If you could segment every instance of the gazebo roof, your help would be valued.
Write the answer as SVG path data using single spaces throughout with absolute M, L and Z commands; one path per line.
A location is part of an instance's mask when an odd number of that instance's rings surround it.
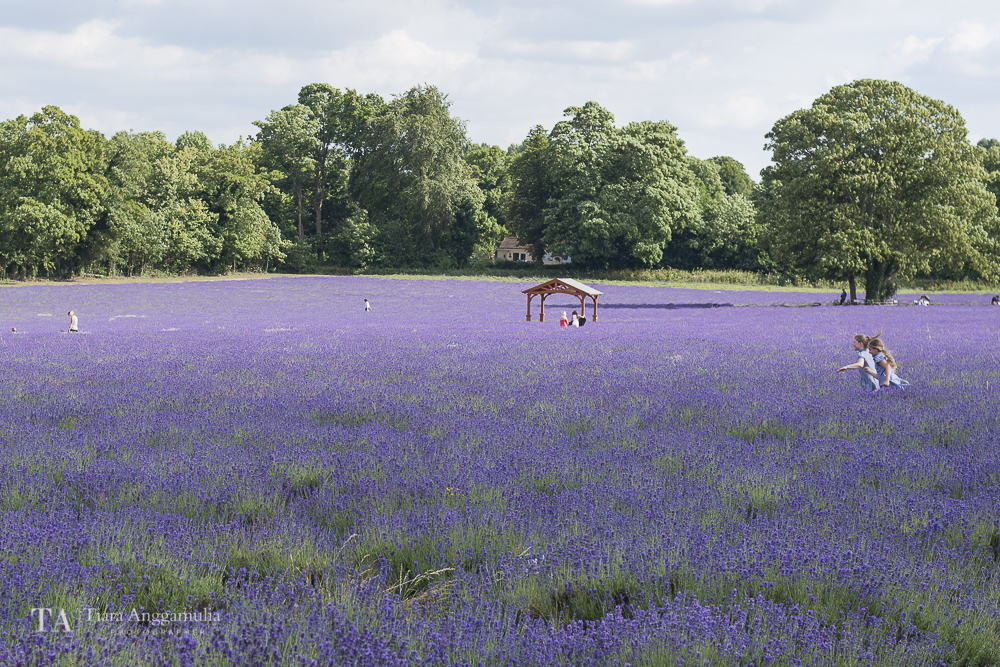
M 603 293 L 575 280 L 567 278 L 557 278 L 525 290 L 521 293 L 530 294 L 538 294 L 565 293 L 580 296 L 596 296 L 603 295 Z

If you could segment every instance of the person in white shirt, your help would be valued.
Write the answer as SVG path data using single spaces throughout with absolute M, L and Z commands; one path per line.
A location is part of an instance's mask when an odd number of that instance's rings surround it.
M 367 312 L 371 311 L 371 305 L 367 298 L 365 298 L 364 301 L 365 307 L 365 311 Z
M 78 318 L 72 309 L 68 314 L 70 318 L 69 332 L 78 332 Z

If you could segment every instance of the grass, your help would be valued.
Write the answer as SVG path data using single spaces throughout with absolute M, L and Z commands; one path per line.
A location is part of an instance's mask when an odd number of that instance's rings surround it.
M 408 279 L 453 279 L 521 282 L 566 277 L 595 282 L 705 289 L 717 289 L 830 293 L 844 288 L 844 282 L 828 280 L 811 281 L 795 280 L 776 274 L 764 274 L 735 270 L 628 269 L 616 270 L 594 270 L 576 269 L 569 265 L 541 267 L 526 264 L 525 268 L 474 267 L 455 269 L 388 268 L 359 271 L 334 267 L 325 267 L 317 274 L 238 272 L 214 275 L 181 274 L 173 275 L 162 272 L 139 276 L 77 277 L 67 280 L 32 279 L 23 281 L 1 280 L 0 286 L 21 286 L 67 284 L 113 284 L 158 282 L 167 283 L 245 280 L 281 277 L 297 277 L 361 275 Z M 967 279 L 956 280 L 921 277 L 900 286 L 900 294 L 943 293 L 997 293 L 998 284 Z

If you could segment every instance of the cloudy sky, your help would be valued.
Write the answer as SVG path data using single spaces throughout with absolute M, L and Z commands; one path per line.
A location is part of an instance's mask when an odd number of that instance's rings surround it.
M 390 96 L 422 83 L 434 84 L 450 96 L 453 113 L 466 120 L 470 139 L 504 146 L 522 139 L 535 123 L 550 129 L 566 107 L 594 100 L 614 113 L 619 124 L 637 120 L 667 120 L 676 125 L 691 154 L 703 158 L 728 154 L 743 162 L 754 179 L 769 161 L 764 136 L 778 118 L 803 107 L 835 85 L 862 78 L 891 78 L 956 107 L 966 119 L 971 139 L 1000 136 L 1000 4 L 995 0 L 756 0 L 498 0 L 494 2 L 423 0 L 89 0 L 8 2 L 0 14 L 0 118 L 9 118 L 53 104 L 78 116 L 85 126 L 110 134 L 120 130 L 161 130 L 172 139 L 185 130 L 203 130 L 215 142 L 229 143 L 256 130 L 250 123 L 295 100 L 300 87 L 313 81 Z

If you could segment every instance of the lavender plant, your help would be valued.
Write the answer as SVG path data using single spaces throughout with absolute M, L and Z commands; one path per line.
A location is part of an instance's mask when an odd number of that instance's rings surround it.
M 519 283 L 339 277 L 197 283 L 3 288 L 0 312 L 0 354 L 0 665 L 800 665 L 1000 665 L 1000 457 L 997 444 L 998 309 L 978 304 L 975 295 L 946 295 L 930 307 L 832 307 L 812 293 L 725 291 L 603 285 L 598 322 L 561 330 L 552 314 L 578 305 L 550 298 L 546 323 L 525 322 Z M 852 360 L 851 335 L 881 330 L 912 386 L 869 394 L 834 369 Z M 80 317 L 80 334 L 60 334 L 61 314 L 72 308 Z

